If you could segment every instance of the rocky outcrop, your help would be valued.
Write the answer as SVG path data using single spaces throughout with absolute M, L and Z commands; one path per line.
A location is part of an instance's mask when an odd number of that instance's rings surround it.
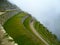
M 15 45 L 15 43 L 11 37 L 7 35 L 7 34 L 2 26 L 0 24 L 0 45 Z
M 5 13 L 0 15 L 0 24 L 3 25 L 8 19 L 17 14 L 22 11 L 16 6 L 17 5 L 12 4 L 6 0 L 1 0 L 0 3 L 0 12 L 5 12 Z

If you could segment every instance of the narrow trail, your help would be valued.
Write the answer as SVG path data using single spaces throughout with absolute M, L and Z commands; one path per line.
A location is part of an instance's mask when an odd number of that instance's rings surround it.
M 47 45 L 49 45 L 41 36 L 36 30 L 33 25 L 34 24 L 33 20 L 30 24 L 31 29 L 35 35 Z
M 11 10 L 6 10 L 2 12 L 0 12 L 0 24 L 3 25 L 7 20 L 20 12 L 21 11 L 15 10 L 17 9 L 13 9 Z
M 8 11 L 16 11 L 16 9 L 12 9 L 14 10 L 6 10 L 2 12 L 0 12 L 0 15 L 4 14 Z

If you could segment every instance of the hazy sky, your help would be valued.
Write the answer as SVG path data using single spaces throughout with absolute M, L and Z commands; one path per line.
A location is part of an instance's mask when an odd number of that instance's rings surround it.
M 36 19 L 42 23 L 47 27 L 49 27 L 47 28 L 51 30 L 49 31 L 53 31 L 51 32 L 55 33 L 60 39 L 59 35 L 60 37 L 60 0 L 8 0 L 11 2 L 15 4 L 23 10 L 31 14 L 32 14 L 32 16 L 36 17 Z

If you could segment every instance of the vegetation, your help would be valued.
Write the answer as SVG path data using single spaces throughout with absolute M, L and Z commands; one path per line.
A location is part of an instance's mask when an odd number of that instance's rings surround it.
M 9 19 L 3 26 L 6 31 L 14 40 L 14 41 L 20 45 L 39 45 L 41 44 L 37 41 L 37 37 L 36 40 L 31 34 L 30 32 L 29 34 L 29 29 L 27 32 L 27 30 L 24 26 L 22 22 L 21 22 L 24 17 L 28 15 L 27 14 L 23 12 L 22 12 L 18 14 Z
M 60 45 L 60 43 L 57 39 L 56 35 L 55 35 L 48 31 L 49 30 L 45 27 L 39 22 L 29 14 L 25 12 L 24 12 L 21 10 L 15 5 L 10 3 L 6 0 L 1 0 L 0 3 L 0 11 L 2 12 L 6 12 L 4 14 L 0 15 L 0 24 L 3 25 L 3 26 L 5 30 L 8 35 L 4 35 L 6 36 L 10 36 L 14 39 L 15 43 L 18 43 L 18 45 L 47 45 L 41 40 L 40 39 L 32 30 L 30 26 L 30 23 L 33 22 L 35 23 L 33 25 L 36 30 L 37 33 L 41 35 L 42 39 L 43 39 L 50 45 Z M 14 40 L 10 40 L 8 41 L 12 41 Z M 15 14 L 16 14 L 16 15 L 15 16 Z M 0 40 L 0 42 L 1 42 L 1 41 Z
M 14 41 L 20 45 L 45 45 L 44 42 L 41 41 L 32 31 L 30 27 L 30 23 L 32 19 L 32 18 L 29 14 L 29 17 L 28 14 L 24 12 L 22 12 L 18 14 L 7 20 L 9 21 L 5 22 L 5 24 L 3 25 L 6 31 L 14 40 Z M 54 44 L 52 45 L 59 45 L 58 40 L 57 42 L 57 37 L 56 36 L 51 34 L 46 27 L 45 27 L 41 24 L 39 24 L 41 23 L 35 20 L 33 20 L 34 22 L 34 26 L 36 30 L 39 34 L 41 34 L 45 41 L 46 40 L 50 45 Z M 25 16 L 28 16 L 23 22 L 22 24 L 22 21 Z
M 30 27 L 30 23 L 32 19 L 32 17 L 30 15 L 29 17 L 25 19 L 24 24 L 24 25 L 30 33 L 31 34 L 34 36 L 34 39 L 35 37 L 40 44 L 38 45 L 42 44 L 40 45 L 45 45 L 45 43 L 40 40 L 32 31 Z
M 34 26 L 37 32 L 41 34 L 44 39 L 51 45 L 53 44 L 54 45 L 59 45 L 60 43 L 58 43 L 56 35 L 54 35 L 48 31 L 49 30 L 45 27 L 39 22 L 35 20 L 34 22 Z

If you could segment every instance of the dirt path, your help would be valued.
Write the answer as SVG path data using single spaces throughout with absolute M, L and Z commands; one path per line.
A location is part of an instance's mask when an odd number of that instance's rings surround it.
M 34 34 L 41 40 L 47 45 L 49 45 L 41 36 L 36 30 L 33 25 L 34 22 L 32 21 L 30 24 L 30 26 Z

